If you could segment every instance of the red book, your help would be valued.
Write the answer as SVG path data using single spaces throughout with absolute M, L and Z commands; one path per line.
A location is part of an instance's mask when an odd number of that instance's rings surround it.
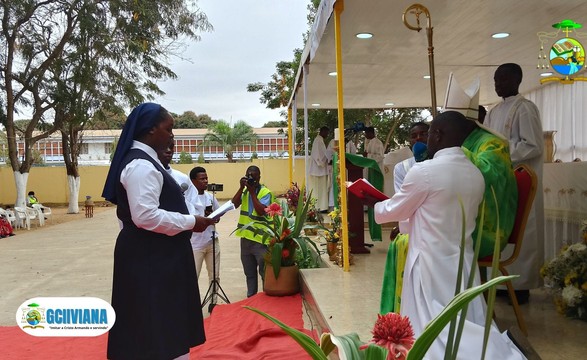
M 361 199 L 365 198 L 364 194 L 368 194 L 373 197 L 380 201 L 384 200 L 389 199 L 389 197 L 371 185 L 365 178 L 360 178 L 354 182 L 347 185 L 347 189 L 352 193 Z

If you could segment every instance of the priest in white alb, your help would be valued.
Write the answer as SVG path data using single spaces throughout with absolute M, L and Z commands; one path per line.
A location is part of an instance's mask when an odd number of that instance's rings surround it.
M 329 207 L 329 183 L 328 185 L 329 172 L 328 165 L 329 159 L 325 141 L 328 136 L 330 131 L 328 127 L 322 126 L 312 145 L 311 154 L 308 170 L 309 179 L 308 180 L 308 190 L 312 192 L 312 197 L 317 198 L 316 207 L 319 211 L 327 211 Z

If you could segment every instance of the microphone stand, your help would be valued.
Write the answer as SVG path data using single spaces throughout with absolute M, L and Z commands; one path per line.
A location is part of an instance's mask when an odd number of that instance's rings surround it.
M 211 238 L 212 238 L 213 269 L 213 280 L 211 281 L 201 306 L 203 308 L 209 301 L 208 312 L 211 313 L 216 305 L 216 297 L 218 297 L 224 301 L 225 303 L 230 304 L 230 302 L 226 294 L 222 288 L 218 279 L 216 271 L 216 238 L 215 225 L 212 225 L 213 227 Z M 212 193 L 213 197 L 213 204 L 215 199 L 215 192 L 213 189 Z

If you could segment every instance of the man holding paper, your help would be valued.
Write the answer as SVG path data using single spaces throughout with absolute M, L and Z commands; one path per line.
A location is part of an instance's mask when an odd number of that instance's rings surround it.
M 214 271 L 216 274 L 216 279 L 219 283 L 220 265 L 220 246 L 218 242 L 218 234 L 215 230 L 215 226 L 208 226 L 202 233 L 193 233 L 191 239 L 192 248 L 196 267 L 197 276 L 199 277 L 203 263 L 205 260 L 209 281 L 214 280 Z M 190 178 L 197 191 L 192 204 L 197 215 L 208 216 L 220 207 L 218 202 L 211 192 L 207 192 L 208 182 L 208 177 L 205 168 L 198 166 L 190 170 Z M 216 269 L 214 270 L 214 261 Z

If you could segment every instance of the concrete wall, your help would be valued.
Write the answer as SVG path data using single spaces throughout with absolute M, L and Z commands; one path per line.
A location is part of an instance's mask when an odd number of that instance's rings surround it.
M 230 199 L 237 190 L 239 185 L 239 180 L 245 173 L 247 167 L 254 164 L 261 169 L 261 181 L 277 195 L 285 192 L 289 186 L 288 159 L 257 159 L 252 162 L 234 163 L 213 163 L 203 164 L 207 171 L 210 183 L 219 183 L 224 184 L 224 191 L 216 193 L 219 199 Z M 33 167 L 28 175 L 27 192 L 33 190 L 41 202 L 47 204 L 68 204 L 68 190 L 66 170 L 64 166 L 49 166 L 47 167 Z M 81 178 L 80 185 L 79 202 L 84 202 L 86 194 L 92 196 L 94 201 L 104 200 L 101 196 L 109 166 L 84 166 L 79 169 Z M 12 168 L 3 165 L 0 169 L 0 204 L 14 204 L 16 197 L 14 178 Z M 304 182 L 304 159 L 295 159 L 294 179 L 301 187 Z M 194 167 L 201 164 L 174 164 L 172 167 L 187 174 Z

